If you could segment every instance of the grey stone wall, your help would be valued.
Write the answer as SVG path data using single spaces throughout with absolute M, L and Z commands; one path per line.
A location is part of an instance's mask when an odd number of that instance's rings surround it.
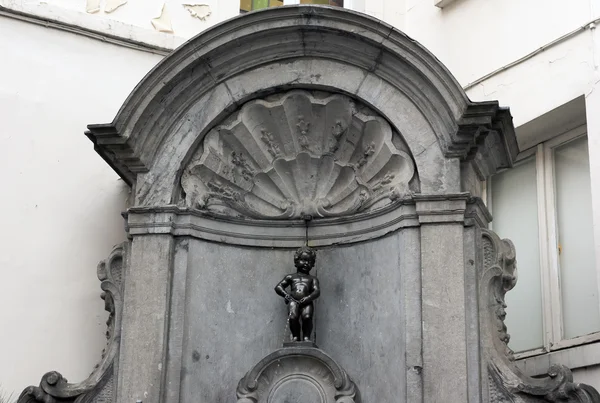
M 282 299 L 272 289 L 287 273 L 293 272 L 293 250 L 279 249 L 271 250 L 224 245 L 192 239 L 188 243 L 189 253 L 185 290 L 185 317 L 183 325 L 183 339 L 181 369 L 181 399 L 182 403 L 202 401 L 220 403 L 236 402 L 234 392 L 238 382 L 253 365 L 281 346 L 286 334 L 286 308 Z M 322 294 L 316 305 L 316 343 L 343 367 L 360 389 L 363 403 L 389 402 L 406 395 L 406 331 L 420 327 L 420 321 L 406 323 L 407 294 L 412 296 L 420 290 L 405 281 L 418 272 L 418 244 L 414 244 L 416 229 L 403 229 L 384 238 L 349 246 L 319 249 L 315 273 L 321 281 Z
M 322 283 L 322 295 L 316 306 L 316 342 L 354 379 L 363 399 L 356 399 L 350 387 L 340 403 L 404 403 L 537 401 L 599 403 L 600 395 L 588 386 L 574 384 L 567 368 L 550 368 L 550 378 L 532 379 L 521 374 L 511 360 L 504 318 L 504 294 L 514 286 L 515 254 L 511 243 L 485 230 L 492 218 L 480 198 L 483 181 L 499 169 L 511 167 L 518 150 L 509 111 L 494 102 L 472 103 L 453 77 L 433 55 L 406 35 L 375 19 L 331 7 L 277 7 L 232 19 L 192 39 L 159 64 L 135 89 L 111 124 L 89 126 L 88 135 L 103 158 L 134 188 L 133 205 L 127 210 L 128 251 L 124 273 L 122 323 L 111 338 L 118 354 L 116 401 L 154 403 L 236 403 L 236 385 L 245 373 L 280 347 L 286 334 L 286 308 L 272 288 L 287 273 L 293 272 L 292 250 L 304 243 L 304 213 L 314 214 L 310 236 L 319 251 L 317 273 Z M 69 385 L 58 373 L 48 373 L 39 386 L 24 392 L 21 403 L 30 403 L 30 398 L 69 403 L 88 401 L 111 375 L 108 366 L 82 385 Z M 252 379 L 247 378 L 241 402 L 252 401 Z M 326 176 L 327 168 L 343 170 L 347 175 Z M 293 106 L 282 115 L 281 105 Z M 114 309 L 116 324 L 120 309 Z

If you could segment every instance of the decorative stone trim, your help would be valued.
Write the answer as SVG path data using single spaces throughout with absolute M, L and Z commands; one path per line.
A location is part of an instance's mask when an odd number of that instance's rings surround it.
M 255 220 L 224 216 L 178 206 L 167 206 L 165 207 L 131 207 L 126 214 L 127 220 L 127 230 L 130 236 L 137 236 L 151 234 L 172 234 L 176 236 L 190 236 L 195 238 L 238 245 L 291 248 L 299 247 L 305 243 L 306 230 L 304 220 Z M 321 246 L 352 243 L 380 237 L 404 227 L 413 227 L 419 225 L 414 205 L 410 200 L 403 200 L 374 212 L 358 214 L 345 218 L 327 218 L 310 221 L 309 232 L 310 246 Z
M 112 123 L 88 126 L 87 136 L 95 143 L 97 152 L 130 184 L 134 183 L 138 174 L 152 170 L 160 148 L 197 102 L 202 103 L 202 112 L 194 115 L 206 120 L 200 130 L 219 124 L 220 117 L 213 116 L 213 109 L 217 107 L 218 113 L 234 110 L 249 100 L 288 88 L 316 88 L 328 91 L 334 87 L 384 111 L 383 102 L 399 103 L 384 87 L 390 85 L 410 99 L 422 115 L 423 122 L 410 122 L 414 126 L 430 126 L 445 157 L 473 161 L 480 174 L 511 166 L 518 149 L 509 112 L 494 102 L 471 103 L 455 79 L 435 57 L 411 38 L 376 19 L 339 8 L 299 6 L 295 7 L 277 7 L 235 18 L 212 28 L 178 48 L 146 76 L 129 97 Z M 288 65 L 298 57 L 325 65 L 317 71 L 297 70 Z M 339 80 L 341 68 L 345 73 L 344 80 Z M 495 150 L 494 158 L 489 158 L 488 151 Z M 259 84 L 248 82 L 253 75 Z M 252 46 L 239 46 L 240 43 L 252 43 Z M 427 139 L 426 147 L 434 143 Z M 423 150 L 411 149 L 414 154 Z
M 285 347 L 274 352 L 263 359 L 240 380 L 236 393 L 239 403 L 258 403 L 281 402 L 288 392 L 298 395 L 298 388 L 302 389 L 305 400 L 309 394 L 315 403 L 361 403 L 357 387 L 342 368 L 328 355 L 318 348 L 310 347 Z
M 487 210 L 479 198 L 472 198 L 467 193 L 452 195 L 428 195 L 416 194 L 372 212 L 365 212 L 346 217 L 317 218 L 309 223 L 309 238 L 311 246 L 322 246 L 353 243 L 380 237 L 402 228 L 419 226 L 423 224 L 442 223 L 460 223 L 467 226 L 474 225 L 485 227 L 491 219 Z M 171 234 L 175 236 L 185 236 L 237 245 L 290 248 L 299 247 L 305 243 L 306 228 L 304 220 L 260 220 L 222 215 L 179 206 L 172 205 L 160 207 L 132 207 L 124 215 L 127 220 L 127 230 L 130 236 L 141 236 L 151 234 Z
M 428 195 L 421 194 L 413 195 L 413 199 L 416 204 L 416 211 L 419 217 L 419 223 L 424 224 L 451 223 L 464 223 L 466 207 L 471 195 L 467 193 L 460 193 L 462 194 Z
M 121 316 L 123 305 L 123 278 L 126 264 L 128 243 L 125 242 L 114 247 L 108 258 L 100 262 L 97 270 L 103 292 L 101 297 L 105 302 L 105 308 L 109 313 L 106 335 L 107 339 L 107 347 L 103 350 L 101 360 L 87 379 L 80 383 L 74 384 L 69 383 L 59 372 L 53 371 L 47 373 L 43 376 L 39 386 L 29 386 L 20 395 L 18 403 L 42 402 L 47 403 L 94 403 L 106 403 L 115 402 L 116 382 L 115 370 L 117 363 L 119 350 L 121 329 Z
M 418 178 L 414 178 L 415 170 L 414 163 L 402 138 L 390 127 L 389 123 L 364 106 L 358 105 L 348 96 L 296 90 L 249 102 L 233 115 L 224 120 L 229 123 L 219 126 L 209 132 L 185 169 L 181 181 L 186 197 L 186 206 L 228 215 L 264 219 L 298 219 L 305 215 L 320 217 L 344 216 L 381 208 L 409 195 L 411 182 L 414 190 L 418 190 Z
M 573 383 L 573 377 L 569 368 L 561 365 L 550 366 L 547 378 L 532 378 L 522 373 L 515 364 L 512 350 L 507 346 L 510 339 L 504 320 L 506 316 L 505 294 L 517 284 L 515 249 L 510 240 L 502 240 L 492 231 L 482 229 L 483 266 L 479 286 L 481 333 L 481 341 L 487 365 L 484 369 L 487 373 L 487 390 L 490 403 L 518 402 L 587 403 L 600 403 L 600 394 L 593 388 L 587 385 Z
M 470 197 L 467 203 L 465 214 L 465 224 L 468 226 L 475 225 L 481 228 L 487 228 L 492 221 L 492 215 L 489 211 L 483 200 L 479 197 Z

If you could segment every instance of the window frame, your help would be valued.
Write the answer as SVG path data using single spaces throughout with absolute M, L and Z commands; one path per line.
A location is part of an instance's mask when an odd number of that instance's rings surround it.
M 563 327 L 562 300 L 560 286 L 557 211 L 556 206 L 554 152 L 556 148 L 582 137 L 587 136 L 587 126 L 584 124 L 521 152 L 516 159 L 516 165 L 534 157 L 536 166 L 536 180 L 538 207 L 538 226 L 542 301 L 543 347 L 515 353 L 515 359 L 523 359 L 600 341 L 600 331 L 568 339 L 564 337 Z M 492 186 L 493 176 L 486 181 L 484 196 L 489 210 L 493 214 Z M 598 291 L 600 295 L 600 258 L 596 256 L 596 275 Z M 489 228 L 493 230 L 493 221 Z

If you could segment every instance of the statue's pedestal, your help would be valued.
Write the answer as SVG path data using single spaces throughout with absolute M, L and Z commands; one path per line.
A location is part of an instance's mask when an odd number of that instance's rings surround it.
M 297 347 L 295 348 L 302 347 L 310 347 L 319 349 L 315 342 L 311 341 L 302 341 L 298 342 L 296 341 L 292 341 L 290 342 L 284 342 L 283 345 L 284 348 L 292 348 Z
M 263 359 L 240 380 L 237 390 L 238 403 L 360 403 L 358 389 L 346 373 L 331 357 L 321 350 L 312 342 L 291 342 L 284 344 L 284 348 L 275 351 Z

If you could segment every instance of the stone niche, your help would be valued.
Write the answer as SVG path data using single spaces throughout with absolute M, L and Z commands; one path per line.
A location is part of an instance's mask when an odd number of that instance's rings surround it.
M 92 375 L 82 383 L 70 384 L 57 372 L 46 373 L 39 386 L 26 388 L 19 402 L 219 403 L 306 402 L 366 403 L 501 402 L 600 402 L 600 395 L 587 385 L 574 384 L 568 368 L 551 367 L 546 378 L 534 379 L 520 373 L 512 361 L 504 319 L 504 296 L 516 283 L 515 247 L 486 229 L 492 218 L 480 198 L 484 180 L 501 168 L 510 167 L 518 151 L 509 111 L 494 102 L 472 103 L 446 68 L 421 45 L 377 19 L 338 8 L 294 5 L 245 14 L 210 29 L 178 48 L 140 82 L 111 124 L 90 125 L 87 134 L 98 152 L 132 188 L 132 200 L 125 215 L 128 238 L 98 268 L 109 316 L 108 345 Z M 312 340 L 290 345 L 285 306 L 272 287 L 293 270 L 294 250 L 306 242 L 317 249 L 316 273 L 322 292 L 315 304 L 315 327 Z

